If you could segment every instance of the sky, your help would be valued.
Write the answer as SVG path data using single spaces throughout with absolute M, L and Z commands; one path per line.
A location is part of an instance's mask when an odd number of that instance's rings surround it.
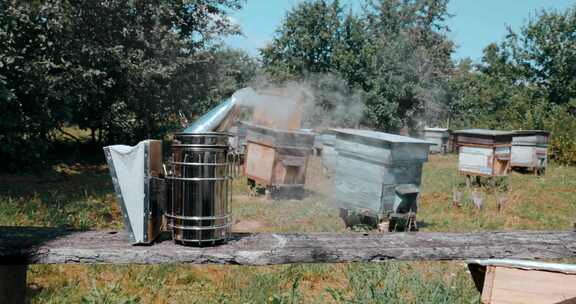
M 452 31 L 447 36 L 456 43 L 457 47 L 453 56 L 456 60 L 469 57 L 477 62 L 482 58 L 482 51 L 489 43 L 502 41 L 505 36 L 507 27 L 517 30 L 527 21 L 530 16 L 534 16 L 537 11 L 544 9 L 564 10 L 569 7 L 576 6 L 576 0 L 451 0 L 449 4 L 449 13 L 454 16 L 446 22 Z M 239 24 L 244 34 L 244 37 L 231 37 L 224 40 L 228 45 L 246 50 L 250 55 L 258 55 L 258 49 L 264 46 L 272 40 L 276 30 L 280 25 L 287 12 L 295 5 L 304 0 L 248 0 L 243 9 L 230 14 L 234 21 Z M 358 0 L 343 0 L 344 4 L 357 10 L 360 6 Z

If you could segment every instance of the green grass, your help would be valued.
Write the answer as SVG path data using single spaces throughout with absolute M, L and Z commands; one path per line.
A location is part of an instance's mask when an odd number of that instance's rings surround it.
M 389 262 L 377 263 L 283 265 L 265 267 L 178 265 L 123 266 L 113 265 L 32 265 L 29 274 L 29 294 L 31 303 L 478 303 L 479 298 L 464 262 Z M 576 168 L 552 165 L 542 178 L 514 173 L 508 179 L 508 204 L 503 211 L 497 210 L 494 192 L 487 188 L 480 188 L 486 197 L 485 210 L 478 211 L 472 205 L 469 190 L 465 194 L 464 205 L 460 208 L 452 208 L 452 190 L 462 188 L 463 178 L 456 173 L 456 155 L 431 156 L 423 171 L 423 188 L 418 216 L 422 231 L 463 231 L 537 229 L 569 229 L 576 217 Z M 0 225 L 69 226 L 82 229 L 122 228 L 121 215 L 116 202 L 107 169 L 104 164 L 58 164 L 41 178 L 30 176 L 2 176 L 0 186 Z M 306 232 L 319 231 L 342 232 L 346 231 L 330 198 L 329 183 L 322 179 L 318 164 L 312 161 L 309 172 L 310 195 L 302 201 L 272 201 L 260 196 L 252 196 L 243 178 L 235 181 L 234 214 L 237 230 L 256 232 Z

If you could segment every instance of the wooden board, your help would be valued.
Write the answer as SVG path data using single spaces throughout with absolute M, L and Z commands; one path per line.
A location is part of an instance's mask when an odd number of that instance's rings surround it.
M 150 176 L 157 177 L 164 174 L 163 165 L 162 140 L 149 140 L 150 144 L 150 151 L 149 162 L 150 160 L 149 166 Z
M 576 231 L 524 231 L 457 233 L 416 233 L 370 234 L 354 233 L 338 234 L 334 233 L 288 234 L 261 233 L 255 234 L 234 234 L 228 244 L 203 248 L 180 246 L 168 240 L 149 246 L 130 246 L 125 232 L 107 231 L 92 231 L 82 232 L 50 228 L 16 227 L 0 227 L 0 264 L 6 265 L 29 264 L 81 263 L 138 264 L 177 263 L 204 264 L 263 265 L 297 263 L 317 263 L 399 261 L 430 260 L 458 260 L 492 258 L 545 259 L 576 258 Z
M 273 183 L 273 174 L 276 157 L 276 152 L 274 148 L 256 144 L 248 141 L 247 148 L 247 154 L 245 168 L 245 173 L 248 178 L 253 178 L 261 181 L 265 181 L 264 185 L 269 185 Z
M 484 287 L 481 298 L 482 303 L 491 304 L 536 304 L 557 303 L 571 299 L 576 298 L 576 275 L 548 271 L 530 270 L 492 266 L 488 266 L 485 279 Z

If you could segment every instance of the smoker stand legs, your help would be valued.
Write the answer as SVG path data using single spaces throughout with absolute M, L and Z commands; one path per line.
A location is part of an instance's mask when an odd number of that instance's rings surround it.
M 25 302 L 26 286 L 26 276 L 28 265 L 4 265 L 0 267 L 0 303 L 7 304 L 19 304 Z

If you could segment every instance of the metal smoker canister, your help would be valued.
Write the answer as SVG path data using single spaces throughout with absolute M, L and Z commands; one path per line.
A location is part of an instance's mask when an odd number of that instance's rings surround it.
M 169 163 L 171 174 L 167 178 L 170 182 L 170 187 L 166 214 L 168 228 L 172 230 L 173 238 L 176 243 L 187 245 L 211 245 L 226 242 L 230 236 L 231 220 L 231 190 L 232 172 L 231 155 L 228 143 L 229 135 L 224 133 L 177 133 L 172 146 L 173 159 Z

